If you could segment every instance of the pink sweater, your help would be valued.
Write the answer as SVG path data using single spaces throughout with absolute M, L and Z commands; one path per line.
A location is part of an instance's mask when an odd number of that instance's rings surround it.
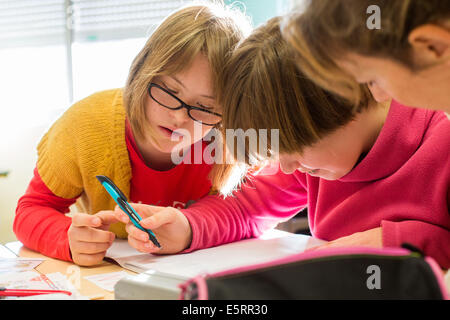
M 193 233 L 192 243 L 187 251 L 214 246 L 246 238 L 259 236 L 262 232 L 291 217 L 308 205 L 308 216 L 311 232 L 315 237 L 329 241 L 358 232 L 382 226 L 383 243 L 384 247 L 399 246 L 405 242 L 411 243 L 435 259 L 444 268 L 450 268 L 450 123 L 443 113 L 409 108 L 393 102 L 383 128 L 370 152 L 350 173 L 337 181 L 329 181 L 296 172 L 288 176 L 280 171 L 274 175 L 259 175 L 232 196 L 224 200 L 216 196 L 207 196 L 183 211 L 190 222 Z

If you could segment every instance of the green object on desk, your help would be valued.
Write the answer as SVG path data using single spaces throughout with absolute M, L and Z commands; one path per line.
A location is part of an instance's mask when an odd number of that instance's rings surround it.
M 0 170 L 0 177 L 7 177 L 9 173 L 9 171 L 4 170 Z

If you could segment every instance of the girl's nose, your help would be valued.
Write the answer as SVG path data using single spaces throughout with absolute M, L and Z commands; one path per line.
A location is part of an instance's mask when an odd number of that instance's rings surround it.
M 170 110 L 170 115 L 174 120 L 175 123 L 174 124 L 178 127 L 180 127 L 185 123 L 190 120 L 190 118 L 185 108 L 180 108 L 182 109 L 174 110 Z

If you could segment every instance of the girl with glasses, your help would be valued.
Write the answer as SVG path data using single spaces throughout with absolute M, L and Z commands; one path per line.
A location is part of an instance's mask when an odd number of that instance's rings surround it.
M 220 128 L 221 110 L 215 95 L 221 72 L 232 50 L 250 28 L 247 18 L 239 11 L 222 5 L 205 4 L 186 6 L 166 18 L 152 34 L 132 64 L 125 88 L 98 92 L 76 103 L 61 116 L 44 136 L 38 146 L 38 158 L 33 177 L 25 194 L 18 202 L 14 224 L 15 235 L 25 246 L 51 257 L 75 262 L 80 265 L 94 265 L 100 263 L 115 237 L 127 238 L 126 226 L 116 219 L 113 210 L 116 204 L 96 179 L 96 175 L 106 175 L 117 185 L 131 202 L 183 208 L 189 203 L 219 189 L 225 184 L 232 165 L 213 165 L 205 162 L 197 163 L 190 161 L 174 164 L 173 155 L 182 153 L 188 161 L 193 155 L 191 148 L 199 147 L 202 152 L 208 145 L 202 139 L 215 128 Z M 182 213 L 178 217 L 172 243 L 165 242 L 165 234 L 156 234 L 162 245 L 161 253 L 179 252 L 189 245 L 190 238 L 177 239 L 175 235 L 190 232 L 189 222 Z M 70 217 L 65 214 L 76 201 L 79 212 Z M 133 236 L 128 239 L 133 244 Z

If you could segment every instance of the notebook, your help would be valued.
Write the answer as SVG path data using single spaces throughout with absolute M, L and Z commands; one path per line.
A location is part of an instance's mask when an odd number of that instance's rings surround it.
M 118 263 L 121 267 L 138 273 L 142 273 L 151 270 L 184 277 L 193 277 L 199 274 L 217 272 L 237 267 L 266 262 L 300 252 L 318 245 L 325 242 L 305 235 L 294 234 L 278 230 L 271 230 L 258 238 L 248 239 L 211 248 L 199 250 L 190 253 L 170 255 L 154 255 L 137 251 L 128 244 L 127 240 L 117 239 L 107 251 L 106 258 L 110 259 Z
M 13 259 L 17 258 L 17 255 L 15 254 L 10 250 L 6 247 L 4 245 L 0 244 L 0 259 Z

